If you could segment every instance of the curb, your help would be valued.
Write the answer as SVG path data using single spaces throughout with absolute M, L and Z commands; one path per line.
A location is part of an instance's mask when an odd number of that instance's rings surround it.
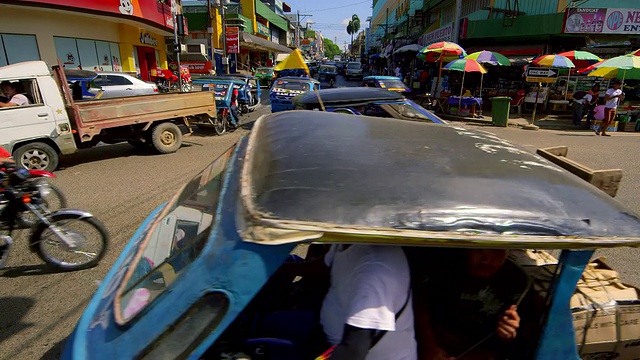
M 461 117 L 445 114 L 435 114 L 438 116 L 447 121 L 460 122 L 479 124 L 490 126 L 494 126 L 490 117 L 489 120 L 467 117 Z M 534 123 L 542 130 L 559 130 L 572 131 L 583 130 L 580 128 L 576 128 L 572 126 L 568 126 L 563 124 L 544 124 L 545 121 L 541 121 Z M 513 122 L 509 122 L 507 127 L 515 127 L 522 128 L 529 124 L 522 124 Z

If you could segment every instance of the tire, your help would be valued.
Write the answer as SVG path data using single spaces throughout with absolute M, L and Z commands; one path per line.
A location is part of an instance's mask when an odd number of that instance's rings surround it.
M 42 223 L 33 233 L 31 239 L 31 245 L 39 257 L 46 263 L 54 269 L 66 271 L 77 270 L 89 268 L 97 265 L 104 256 L 108 247 L 108 240 L 109 236 L 107 231 L 102 223 L 93 217 L 87 217 L 84 212 L 66 212 L 64 213 L 52 213 L 49 217 L 50 223 L 62 230 L 65 234 L 75 236 L 75 240 L 79 241 L 78 249 L 65 249 L 65 245 L 60 243 L 59 239 L 50 228 Z M 61 259 L 57 256 L 51 254 L 50 248 L 61 248 L 63 252 L 71 253 L 75 255 L 81 255 L 79 258 L 84 261 L 69 262 Z M 94 230 L 93 239 L 99 248 L 94 252 L 87 251 L 87 234 L 74 230 L 75 224 L 81 225 L 81 230 Z M 88 258 L 87 253 L 94 254 Z
M 182 92 L 191 92 L 191 90 L 192 88 L 190 83 L 183 83 L 182 86 Z
M 162 154 L 166 154 L 176 152 L 181 147 L 182 139 L 182 133 L 178 126 L 170 122 L 164 122 L 155 126 L 152 131 L 151 136 L 152 144 L 157 151 Z
M 52 184 L 46 182 L 49 189 L 48 195 L 42 199 L 44 201 L 44 205 L 48 211 L 47 215 L 48 214 L 68 207 L 68 204 L 66 198 L 60 189 Z M 38 221 L 37 217 L 30 211 L 25 211 L 17 214 L 17 222 L 20 228 L 30 228 L 36 225 Z M 41 181 L 47 181 L 42 179 L 41 179 Z
M 226 132 L 227 128 L 227 124 L 229 123 L 229 114 L 225 114 L 227 115 L 218 115 L 214 120 L 214 129 L 217 135 L 222 135 Z
M 52 172 L 57 168 L 59 160 L 58 153 L 50 146 L 41 142 L 32 142 L 19 147 L 13 153 L 14 159 L 19 166 L 26 169 L 43 170 Z

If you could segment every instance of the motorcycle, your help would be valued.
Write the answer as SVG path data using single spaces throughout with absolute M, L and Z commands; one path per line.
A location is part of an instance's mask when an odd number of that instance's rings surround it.
M 177 68 L 174 70 L 158 68 L 151 72 L 151 80 L 155 82 L 161 92 L 191 92 L 191 81 L 192 81 L 189 70 L 185 66 L 181 66 L 180 73 L 180 77 L 182 81 L 182 88 L 180 88 L 180 83 L 178 80 L 178 73 Z
M 12 247 L 12 230 L 23 228 L 31 229 L 29 249 L 39 256 L 48 265 L 58 270 L 75 270 L 88 268 L 97 265 L 104 255 L 107 249 L 108 233 L 102 224 L 89 213 L 81 210 L 65 209 L 51 212 L 45 199 L 51 195 L 50 189 L 46 182 L 39 181 L 35 182 L 27 170 L 14 168 L 9 164 L 2 164 L 3 171 L 0 176 L 3 180 L 0 189 L 0 230 L 6 233 L 0 237 L 0 269 L 5 265 Z M 25 221 L 25 212 L 34 217 L 34 221 Z M 65 257 L 70 254 L 70 259 Z

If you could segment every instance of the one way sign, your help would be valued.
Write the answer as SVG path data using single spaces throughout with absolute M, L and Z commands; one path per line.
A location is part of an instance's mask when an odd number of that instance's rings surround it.
M 530 67 L 526 69 L 525 75 L 527 82 L 549 82 L 553 83 L 557 80 L 559 72 L 557 68 L 542 68 Z

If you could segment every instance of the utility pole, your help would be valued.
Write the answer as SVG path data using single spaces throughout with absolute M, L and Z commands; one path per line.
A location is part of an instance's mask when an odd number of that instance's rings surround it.
M 456 43 L 458 43 L 459 39 L 459 35 L 460 23 L 461 14 L 462 0 L 456 0 L 455 5 L 454 14 L 454 18 L 452 36 L 452 41 Z
M 220 0 L 220 7 L 222 23 L 222 28 L 223 50 L 223 73 L 227 75 L 228 64 L 227 51 L 226 47 L 227 43 L 226 38 L 226 26 L 225 11 L 224 0 Z
M 177 8 L 172 1 L 172 14 L 174 25 L 174 51 L 176 55 L 176 59 L 178 68 L 178 73 L 179 91 L 182 92 L 182 83 L 180 55 L 181 46 L 178 37 L 178 17 Z
M 299 13 L 301 12 L 297 11 L 296 34 L 296 48 L 300 49 L 301 44 L 300 33 L 300 27 L 301 17 L 309 17 L 314 15 L 308 14 L 301 14 Z

